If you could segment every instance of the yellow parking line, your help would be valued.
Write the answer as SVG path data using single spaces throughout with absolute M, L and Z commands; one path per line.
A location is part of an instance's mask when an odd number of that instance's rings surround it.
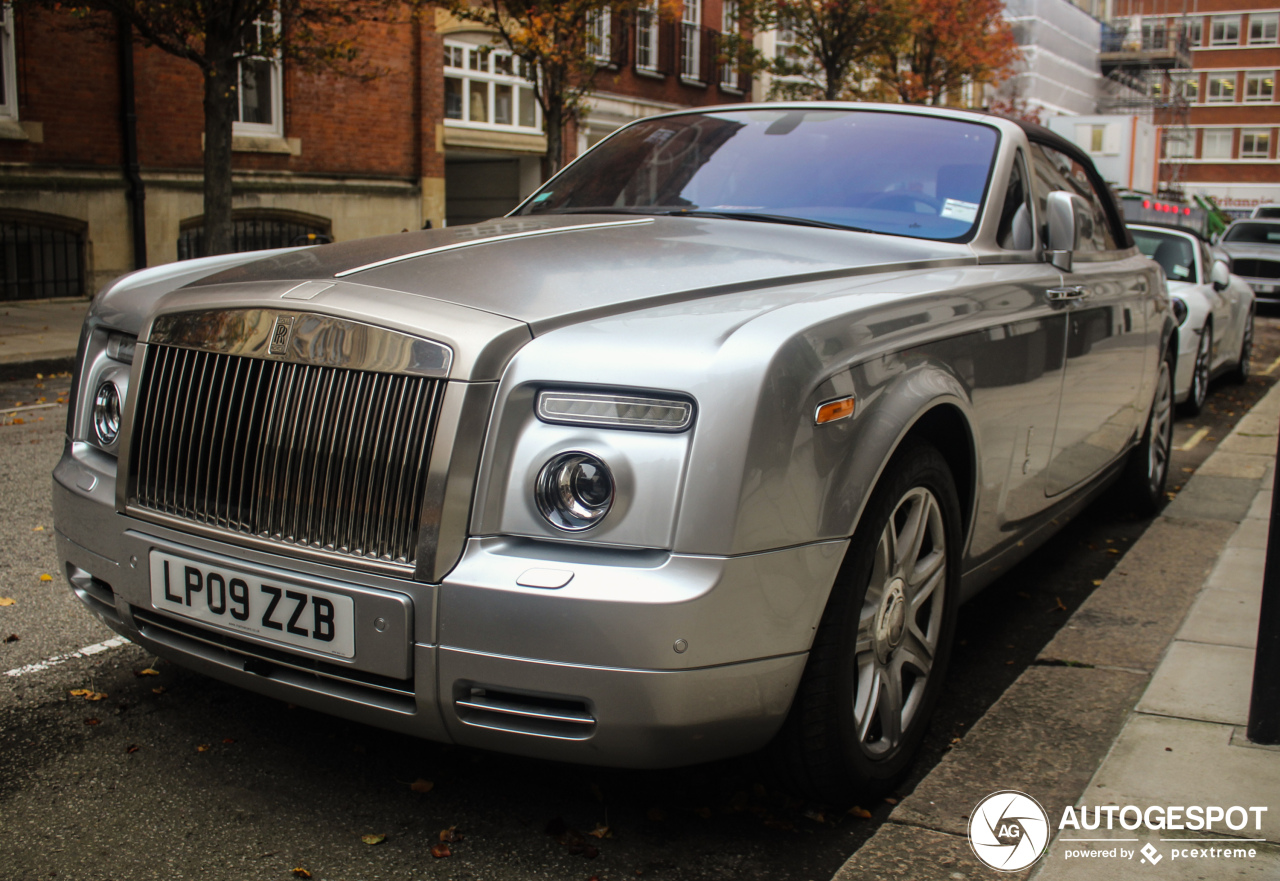
M 1209 427 L 1202 427 L 1194 433 L 1185 443 L 1178 447 L 1178 450 L 1184 452 L 1192 450 L 1202 440 L 1209 434 Z
M 1280 357 L 1279 357 L 1274 361 L 1263 371 L 1262 370 L 1262 375 L 1269 375 L 1273 373 L 1280 365 Z

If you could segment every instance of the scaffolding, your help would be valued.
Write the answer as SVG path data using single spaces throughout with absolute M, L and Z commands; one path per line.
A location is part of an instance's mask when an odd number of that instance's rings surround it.
M 1161 138 L 1160 176 L 1157 196 L 1171 200 L 1184 201 L 1185 164 L 1180 160 L 1194 156 L 1194 133 L 1190 126 L 1190 109 L 1197 81 L 1192 74 L 1192 28 L 1187 24 L 1197 11 L 1197 0 L 1135 0 L 1131 7 L 1143 12 L 1103 22 L 1099 61 L 1104 79 L 1099 97 L 1099 113 L 1135 115 L 1159 127 Z

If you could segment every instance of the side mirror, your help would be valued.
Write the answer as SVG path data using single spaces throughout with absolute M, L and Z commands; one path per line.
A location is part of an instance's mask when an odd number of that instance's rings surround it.
M 1055 191 L 1048 194 L 1046 202 L 1047 226 L 1047 246 L 1050 264 L 1065 272 L 1070 272 L 1072 267 L 1072 254 L 1077 248 L 1080 242 L 1093 237 L 1093 218 L 1089 205 L 1083 197 L 1063 191 Z
M 1210 279 L 1215 291 L 1221 291 L 1227 288 L 1230 282 L 1230 272 L 1225 262 L 1216 259 L 1211 270 Z

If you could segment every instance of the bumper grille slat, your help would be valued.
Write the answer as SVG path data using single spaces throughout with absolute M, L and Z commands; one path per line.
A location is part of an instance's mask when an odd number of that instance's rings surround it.
M 264 360 L 164 346 L 147 346 L 132 441 L 130 505 L 197 523 L 208 528 L 345 557 L 408 566 L 415 565 L 429 451 L 443 393 L 444 380 Z

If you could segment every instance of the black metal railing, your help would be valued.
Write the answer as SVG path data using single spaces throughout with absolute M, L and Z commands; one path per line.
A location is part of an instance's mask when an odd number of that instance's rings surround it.
M 266 217 L 233 218 L 232 249 L 236 253 L 250 251 L 313 244 L 324 244 L 333 241 L 326 226 L 297 220 Z M 204 229 L 203 223 L 196 223 L 181 229 L 178 244 L 178 259 L 183 260 L 202 256 Z
M 81 296 L 85 295 L 84 238 L 80 233 L 21 221 L 0 221 L 0 300 L 15 300 Z

